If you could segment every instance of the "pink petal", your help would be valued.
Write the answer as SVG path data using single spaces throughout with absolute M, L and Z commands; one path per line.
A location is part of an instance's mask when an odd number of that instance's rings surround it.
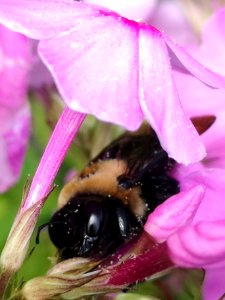
M 216 220 L 223 220 L 225 213 L 225 203 L 224 199 L 225 189 L 225 172 L 223 168 L 207 168 L 201 164 L 197 164 L 195 165 L 191 165 L 187 167 L 181 165 L 177 167 L 173 175 L 180 183 L 181 191 L 184 191 L 192 187 L 193 185 L 198 184 L 203 185 L 205 189 L 205 193 L 204 198 L 200 205 L 198 210 L 194 218 L 193 223 L 197 223 L 200 221 L 208 221 L 212 222 Z
M 57 33 L 70 28 L 73 23 L 75 19 L 77 23 L 81 23 L 84 19 L 89 20 L 94 16 L 98 15 L 98 9 L 83 3 L 71 0 L 31 0 L 1 0 L 0 5 L 0 22 L 12 30 L 22 33 L 31 38 L 38 39 L 45 39 L 51 37 Z
M 172 37 L 178 42 L 185 45 L 196 44 L 198 41 L 197 37 L 191 25 L 187 16 L 187 12 L 185 11 L 183 3 L 179 0 L 174 0 L 170 1 L 158 1 L 151 18 L 149 20 L 149 24 L 157 28 Z
M 52 87 L 54 86 L 54 83 L 53 78 L 51 74 L 40 58 L 40 57 L 37 52 L 38 42 L 34 40 L 32 40 L 32 51 L 33 57 L 32 66 L 29 78 L 29 87 L 32 89 L 36 90 L 42 88 L 43 86 Z
M 188 164 L 199 160 L 203 158 L 206 153 L 197 133 L 190 121 L 185 115 L 180 103 L 171 73 L 171 69 L 170 62 L 166 47 L 158 31 L 153 28 L 147 27 L 142 27 L 140 30 L 139 42 L 140 56 L 140 82 L 141 86 L 140 97 L 140 101 L 141 107 L 147 119 L 156 132 L 161 142 L 163 148 L 168 152 L 170 157 L 181 163 Z
M 127 18 L 141 22 L 148 20 L 154 9 L 157 2 L 157 0 L 134 0 L 130 1 L 112 0 L 85 0 L 82 2 L 86 3 L 93 4 L 105 7 L 106 8 L 116 12 L 122 16 Z
M 0 133 L 0 163 L 1 167 L 0 180 L 0 192 L 4 192 L 15 183 L 19 178 L 24 158 L 30 133 L 30 112 L 29 107 L 26 106 L 22 107 L 16 109 L 18 110 L 7 110 L 1 107 L 0 112 L 0 122 L 1 126 Z
M 139 95 L 138 92 L 138 27 L 131 22 L 116 15 L 105 15 L 104 18 L 96 16 L 90 23 L 85 17 L 82 23 L 77 22 L 75 28 L 58 35 L 51 39 L 41 41 L 39 51 L 41 56 L 51 72 L 65 101 L 70 108 L 84 113 L 93 114 L 102 120 L 117 123 L 131 130 L 137 129 L 143 120 L 143 115 L 138 102 Z
M 205 194 L 192 221 L 192 224 L 177 231 L 178 232 L 168 239 L 168 243 L 173 261 L 182 266 L 189 267 L 222 268 L 220 267 L 225 266 L 225 245 L 224 241 L 225 237 L 225 225 L 224 221 L 225 207 L 224 197 L 225 189 L 225 182 L 224 169 L 210 168 L 204 166 L 208 164 L 207 161 L 202 164 L 191 165 L 187 167 L 183 166 L 178 166 L 173 175 L 179 180 L 180 184 L 181 190 L 186 190 L 194 184 L 202 184 L 205 189 Z M 213 166 L 213 162 L 211 162 L 211 166 Z
M 208 115 L 212 115 L 212 114 L 216 115 L 224 109 L 225 89 L 213 89 L 206 85 L 202 84 L 202 82 L 198 80 L 190 74 L 183 73 L 173 70 L 173 74 L 176 85 L 179 92 L 179 95 L 182 100 L 182 105 L 185 111 L 190 117 L 197 116 Z
M 6 108 L 10 109 L 14 109 L 19 108 L 25 104 L 26 98 L 28 77 L 28 73 L 30 69 L 31 58 L 30 51 L 30 42 L 27 38 L 20 34 L 13 32 L 9 30 L 5 27 L 0 25 L 0 83 L 1 81 L 0 90 L 0 104 Z
M 189 190 L 178 194 L 171 197 L 162 204 L 157 207 L 154 212 L 150 214 L 147 221 L 145 225 L 145 230 L 153 237 L 159 242 L 162 242 L 168 238 L 172 234 L 177 231 L 181 227 L 187 225 L 191 222 L 203 198 L 204 194 L 204 190 L 202 186 L 196 186 Z
M 204 222 L 202 221 L 195 225 L 181 228 L 178 232 L 171 236 L 167 241 L 170 253 L 170 256 L 175 263 L 180 266 L 187 267 L 192 267 L 219 268 L 217 267 L 225 268 L 225 221 Z
M 214 270 L 206 270 L 203 287 L 203 299 L 206 300 L 222 299 L 222 295 L 223 297 L 225 293 L 225 269 L 218 269 Z
M 190 55 L 180 46 L 168 36 L 164 33 L 163 32 L 163 37 L 165 41 L 169 47 L 185 67 L 195 76 L 200 80 L 205 83 L 213 87 L 218 88 L 225 88 L 225 77 L 208 69 L 197 61 Z
M 1 167 L 0 180 L 0 192 L 4 192 L 18 180 L 21 170 L 23 161 L 25 154 L 30 132 L 30 112 L 26 99 L 29 66 L 31 61 L 29 40 L 20 34 L 13 32 L 2 26 L 0 26 L 0 106 L 0 163 Z
M 195 57 L 202 63 L 209 68 L 220 74 L 225 75 L 225 59 L 224 55 L 225 49 L 225 38 L 224 40 L 225 32 L 225 8 L 221 8 L 221 9 L 214 13 L 207 21 L 205 25 L 202 30 L 201 42 L 201 46 L 191 49 L 191 54 Z
M 28 209 L 34 204 L 46 197 L 56 176 L 60 166 L 68 150 L 70 145 L 74 138 L 82 123 L 85 118 L 85 115 L 75 112 L 67 108 L 65 108 L 60 117 L 56 125 L 43 155 L 40 162 L 35 174 L 30 188 L 29 193 L 23 204 L 21 208 L 21 214 Z
M 14 63 L 21 67 L 24 67 L 26 63 L 28 64 L 27 58 L 28 59 L 29 58 L 30 63 L 30 59 L 29 54 L 30 56 L 30 41 L 24 36 L 7 29 L 5 26 L 0 25 L 0 39 L 1 55 L 4 55 L 16 61 Z M 9 68 L 10 62 L 5 63 Z M 11 68 L 13 66 L 14 66 L 11 62 Z M 0 64 L 4 63 L 2 60 Z

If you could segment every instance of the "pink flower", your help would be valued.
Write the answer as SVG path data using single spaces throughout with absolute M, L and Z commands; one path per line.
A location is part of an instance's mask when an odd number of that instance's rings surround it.
M 146 117 L 157 133 L 163 146 L 171 156 L 179 162 L 186 164 L 200 160 L 205 154 L 204 148 L 195 130 L 182 109 L 174 82 L 171 70 L 170 59 L 173 66 L 176 62 L 175 55 L 185 67 L 200 80 L 214 87 L 225 87 L 225 82 L 224 78 L 210 71 L 199 64 L 167 36 L 152 26 L 130 20 L 104 8 L 69 0 L 62 1 L 58 0 L 2 0 L 0 4 L 0 21 L 12 29 L 23 33 L 35 39 L 40 39 L 39 53 L 51 72 L 66 103 L 69 107 L 80 112 L 92 114 L 103 120 L 117 123 L 131 130 L 136 129 Z M 173 56 L 169 56 L 168 48 L 173 52 Z
M 188 166 L 178 165 L 173 175 L 179 180 L 181 187 L 181 192 L 177 195 L 173 196 L 155 210 L 149 217 L 145 227 L 146 231 L 154 237 L 160 242 L 167 240 L 168 245 L 171 258 L 178 266 L 189 267 L 203 268 L 207 270 L 206 275 L 205 295 L 204 299 L 218 299 L 225 291 L 225 281 L 220 287 L 216 285 L 214 289 L 208 289 L 209 278 L 212 271 L 216 277 L 216 270 L 218 270 L 219 281 L 221 281 L 221 272 L 225 273 L 225 206 L 224 202 L 225 186 L 224 156 L 225 150 L 223 140 L 225 139 L 224 126 L 225 110 L 215 122 L 213 125 L 202 137 L 208 151 L 207 157 L 203 162 Z M 224 274 L 222 278 L 225 278 Z
M 219 299 L 225 292 L 225 204 L 224 200 L 225 188 L 225 134 L 224 130 L 225 126 L 225 108 L 224 103 L 225 95 L 224 90 L 208 90 L 204 87 L 193 81 L 191 77 L 186 75 L 177 74 L 175 78 L 181 91 L 184 93 L 184 107 L 190 116 L 197 116 L 213 114 L 216 116 L 216 120 L 212 127 L 203 134 L 201 138 L 206 148 L 207 154 L 206 158 L 200 163 L 187 166 L 178 165 L 173 175 L 181 182 L 181 193 L 166 201 L 162 206 L 158 207 L 155 211 L 149 218 L 145 228 L 151 234 L 159 241 L 167 240 L 168 245 L 171 257 L 176 264 L 185 267 L 191 267 L 204 268 L 206 272 L 203 288 L 204 299 L 209 300 Z M 210 18 L 203 29 L 203 35 L 201 47 L 195 49 L 195 54 L 201 57 L 202 61 L 206 62 L 210 56 L 216 57 L 214 64 L 209 60 L 208 64 L 212 68 L 220 73 L 224 73 L 225 64 L 224 57 L 225 37 L 223 33 L 225 26 L 225 9 L 221 9 Z M 216 45 L 219 47 L 212 47 Z
M 93 113 L 102 119 L 118 123 L 132 129 L 138 127 L 145 116 L 157 132 L 165 149 L 180 162 L 189 163 L 198 160 L 205 154 L 197 135 L 183 111 L 179 101 L 171 73 L 171 69 L 167 45 L 190 72 L 208 84 L 217 87 L 224 87 L 224 78 L 202 67 L 164 34 L 150 26 L 132 21 L 102 8 L 68 0 L 44 0 L 2 0 L 0 4 L 0 21 L 13 29 L 40 40 L 39 49 L 41 56 L 51 71 L 66 102 L 72 108 L 87 113 Z M 217 268 L 223 264 L 224 248 L 222 243 L 224 228 L 222 216 L 223 206 L 221 202 L 221 215 L 218 211 L 218 206 L 213 203 L 214 199 L 218 200 L 223 193 L 223 170 L 216 167 L 208 169 L 207 160 L 187 167 L 179 165 L 174 175 L 181 181 L 181 193 L 171 198 L 158 208 L 149 218 L 145 230 L 160 241 L 167 240 L 171 255 L 174 261 L 184 266 L 201 266 L 207 268 Z M 47 193 L 71 141 L 84 118 L 83 114 L 78 114 L 66 108 L 51 139 L 35 176 L 28 196 L 21 210 L 21 215 L 40 201 L 39 209 L 43 203 L 42 199 Z M 216 152 L 208 155 L 207 159 L 222 159 L 222 150 L 215 158 Z M 196 241 L 200 242 L 200 248 L 204 250 L 199 253 Z M 182 240 L 190 242 L 183 247 Z M 37 217 L 38 212 L 32 222 L 33 227 Z M 210 138 L 207 145 L 214 141 Z M 213 202 L 212 215 L 210 206 Z M 171 55 L 172 64 L 175 60 Z M 207 219 L 210 214 L 212 220 Z
M 0 192 L 4 192 L 18 180 L 23 162 L 29 136 L 30 126 L 30 112 L 26 97 L 26 95 L 28 84 L 28 76 L 31 59 L 30 52 L 30 47 L 28 39 L 20 34 L 13 32 L 2 26 L 0 26 L 0 125 L 0 163 L 1 167 L 0 182 Z

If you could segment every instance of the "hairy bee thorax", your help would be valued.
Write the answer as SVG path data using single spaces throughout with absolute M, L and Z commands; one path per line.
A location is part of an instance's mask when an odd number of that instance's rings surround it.
M 71 199 L 81 194 L 92 194 L 101 195 L 105 197 L 108 197 L 109 201 L 115 199 L 121 200 L 123 204 L 129 208 L 136 217 L 141 218 L 145 217 L 146 211 L 146 207 L 145 202 L 141 195 L 141 188 L 137 185 L 126 189 L 122 186 L 118 184 L 117 178 L 123 174 L 125 174 L 127 169 L 127 164 L 124 160 L 112 159 L 102 161 L 101 160 L 95 163 L 92 163 L 85 168 L 79 177 L 75 178 L 67 184 L 63 188 L 59 196 L 58 203 L 59 208 L 61 208 Z

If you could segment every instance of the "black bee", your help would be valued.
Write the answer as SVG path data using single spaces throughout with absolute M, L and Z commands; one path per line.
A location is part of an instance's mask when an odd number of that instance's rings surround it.
M 114 141 L 86 166 L 81 174 L 64 186 L 59 197 L 59 209 L 53 216 L 48 224 L 49 235 L 52 242 L 59 250 L 59 255 L 61 260 L 79 256 L 84 257 L 103 258 L 115 252 L 117 248 L 142 232 L 147 216 L 160 204 L 173 195 L 179 192 L 179 183 L 170 175 L 175 163 L 162 148 L 154 131 L 149 126 L 145 126 L 135 133 L 126 133 Z M 196 126 L 198 131 L 202 133 L 216 120 L 211 117 L 206 117 L 205 125 L 196 118 Z
M 78 256 L 84 257 L 103 258 L 112 253 L 121 245 L 128 241 L 138 234 L 143 230 L 143 226 L 149 213 L 153 211 L 158 205 L 174 194 L 179 192 L 179 183 L 169 175 L 174 163 L 162 148 L 156 135 L 150 127 L 144 128 L 135 133 L 126 133 L 106 147 L 101 153 L 86 166 L 80 176 L 74 179 L 64 186 L 59 196 L 59 209 L 53 216 L 48 224 L 48 229 L 50 238 L 53 243 L 59 250 L 61 260 Z

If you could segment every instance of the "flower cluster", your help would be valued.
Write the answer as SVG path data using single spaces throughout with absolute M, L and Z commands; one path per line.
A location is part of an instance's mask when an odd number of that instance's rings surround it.
M 132 248 L 133 253 L 137 254 L 137 260 L 124 259 L 124 266 L 140 270 L 140 278 L 133 276 L 139 272 L 123 277 L 124 267 L 120 267 L 116 262 L 110 276 L 102 271 L 91 271 L 96 263 L 69 261 L 61 274 L 57 266 L 51 270 L 47 276 L 33 281 L 23 289 L 27 299 L 33 299 L 38 285 L 43 285 L 43 295 L 50 297 L 63 293 L 69 297 L 74 297 L 74 293 L 89 293 L 99 285 L 106 292 L 131 283 L 153 274 L 153 267 L 146 266 L 154 255 L 159 253 L 164 260 L 161 267 L 166 269 L 173 264 L 188 268 L 204 268 L 206 273 L 203 287 L 204 299 L 210 300 L 217 299 L 225 294 L 225 221 L 224 216 L 225 208 L 223 199 L 225 182 L 224 162 L 225 154 L 224 131 L 225 109 L 224 101 L 225 93 L 224 51 L 225 45 L 225 9 L 218 6 L 212 16 L 196 25 L 192 9 L 190 18 L 201 33 L 200 44 L 195 32 L 186 18 L 182 6 L 175 0 L 162 4 L 162 1 L 136 0 L 131 1 L 91 0 L 81 1 L 63 0 L 0 0 L 0 7 L 0 111 L 1 119 L 0 140 L 1 150 L 0 159 L 3 170 L 0 180 L 0 191 L 4 191 L 16 181 L 20 172 L 29 136 L 30 114 L 27 98 L 29 85 L 35 88 L 44 80 L 34 79 L 30 82 L 28 77 L 35 64 L 31 49 L 34 39 L 38 41 L 38 53 L 51 74 L 64 102 L 64 110 L 53 132 L 27 194 L 24 199 L 0 259 L 2 275 L 0 279 L 0 295 L 2 295 L 12 273 L 18 270 L 23 262 L 36 221 L 60 166 L 70 145 L 86 116 L 90 114 L 101 120 L 120 125 L 129 130 L 136 130 L 145 119 L 155 131 L 163 148 L 177 164 L 171 175 L 180 183 L 180 193 L 171 197 L 158 207 L 149 216 L 144 229 L 158 244 L 143 253 Z M 169 13 L 176 16 L 182 30 L 178 31 L 176 22 L 163 15 Z M 69 276 L 71 268 L 83 275 L 72 280 Z M 51 292 L 45 278 L 50 284 L 58 285 L 57 294 Z M 18 239 L 22 240 L 20 251 L 14 256 L 15 245 L 19 243 Z M 83 265 L 89 273 L 86 277 L 83 270 Z M 106 262 L 105 270 L 112 270 Z M 157 272 L 163 270 L 156 266 Z M 140 244 L 145 243 L 140 239 Z

